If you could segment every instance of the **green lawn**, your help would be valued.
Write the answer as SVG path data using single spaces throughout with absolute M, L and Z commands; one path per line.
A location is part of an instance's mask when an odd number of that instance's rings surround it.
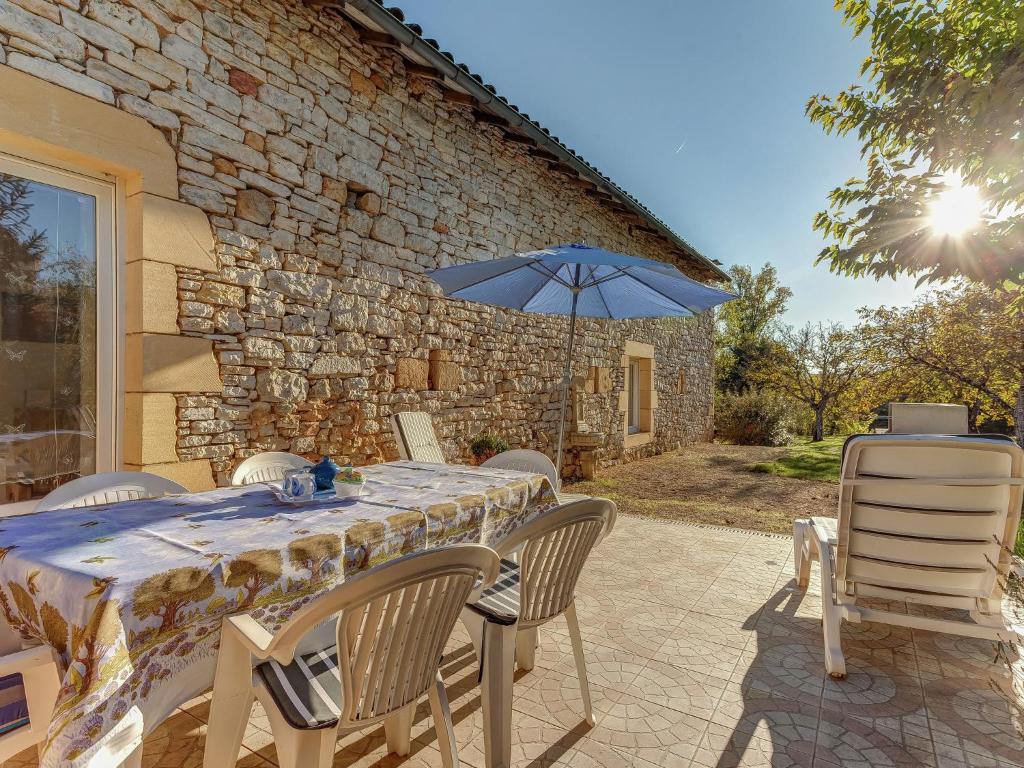
M 749 465 L 749 470 L 785 477 L 833 482 L 838 482 L 842 448 L 846 436 L 833 436 L 816 443 L 803 439 L 789 447 L 776 460 Z

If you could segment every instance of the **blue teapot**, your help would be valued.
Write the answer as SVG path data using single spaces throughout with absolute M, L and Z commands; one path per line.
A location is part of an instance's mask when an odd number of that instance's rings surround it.
M 311 472 L 314 478 L 317 490 L 328 490 L 333 489 L 333 485 L 334 479 L 341 469 L 330 457 L 326 455 L 322 457 L 321 461 L 311 468 Z

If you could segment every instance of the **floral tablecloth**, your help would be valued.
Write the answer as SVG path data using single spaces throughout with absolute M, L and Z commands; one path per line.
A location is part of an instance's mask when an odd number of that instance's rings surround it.
M 458 542 L 491 543 L 557 502 L 547 477 L 506 470 L 395 461 L 362 469 L 367 480 L 366 493 L 357 499 L 318 501 L 297 506 L 281 504 L 266 485 L 219 489 L 208 492 L 0 519 L 0 604 L 8 622 L 28 638 L 55 647 L 67 667 L 42 766 L 114 766 L 175 708 L 212 686 L 221 618 L 247 610 L 272 631 L 305 602 L 351 575 L 408 552 Z

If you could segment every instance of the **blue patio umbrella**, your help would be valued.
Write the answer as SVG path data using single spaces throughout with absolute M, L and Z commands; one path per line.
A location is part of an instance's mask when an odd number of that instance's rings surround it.
M 531 313 L 569 315 L 570 322 L 562 387 L 559 433 L 556 464 L 560 474 L 564 439 L 565 407 L 569 385 L 577 316 L 619 320 L 635 318 L 673 316 L 693 316 L 736 297 L 731 293 L 704 285 L 685 276 L 676 267 L 661 262 L 629 256 L 582 244 L 566 244 L 487 261 L 456 265 L 430 271 L 428 275 L 438 282 L 447 296 Z

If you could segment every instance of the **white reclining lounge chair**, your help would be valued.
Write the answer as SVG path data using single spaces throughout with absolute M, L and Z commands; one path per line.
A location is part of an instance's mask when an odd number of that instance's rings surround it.
M 968 423 L 968 409 L 965 405 L 934 403 L 912 403 L 890 402 L 889 407 L 889 434 L 928 434 L 965 435 L 969 432 Z
M 431 463 L 447 463 L 436 437 L 429 414 L 422 412 L 401 412 L 393 415 L 390 419 L 400 458 L 404 460 Z
M 795 569 L 799 588 L 808 586 L 811 560 L 821 562 L 824 643 L 826 669 L 833 678 L 845 678 L 846 670 L 840 640 L 841 621 L 874 621 L 918 629 L 1006 641 L 1018 640 L 1021 629 L 1008 624 L 1001 612 L 1001 602 L 1011 563 L 1011 554 L 1020 517 L 1024 479 L 1024 451 L 1008 440 L 969 436 L 903 435 L 866 435 L 849 439 L 842 464 L 838 519 L 817 517 L 794 522 Z M 879 598 L 939 608 L 968 610 L 971 621 L 890 612 L 859 604 L 860 598 Z

